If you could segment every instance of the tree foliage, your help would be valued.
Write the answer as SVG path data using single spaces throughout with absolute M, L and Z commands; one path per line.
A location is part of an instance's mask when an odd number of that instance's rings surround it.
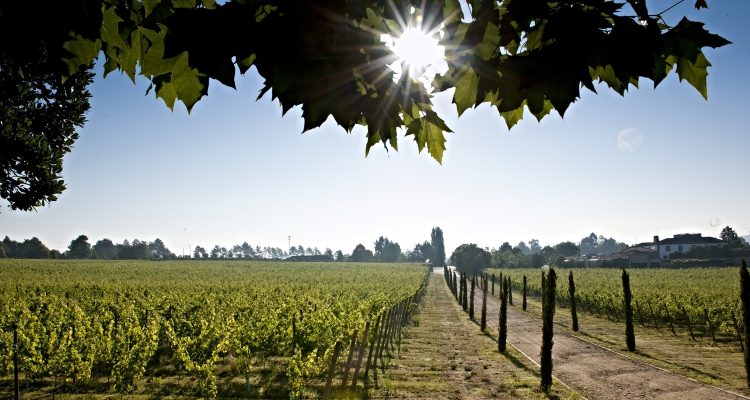
M 54 201 L 65 188 L 62 177 L 64 155 L 71 151 L 73 144 L 78 137 L 75 129 L 84 125 L 89 107 L 90 94 L 85 88 L 94 78 L 89 66 L 82 66 L 65 80 L 48 65 L 47 46 L 43 43 L 37 43 L 28 50 L 29 54 L 24 57 L 14 57 L 0 49 L 0 150 L 0 198 L 7 200 L 11 209 L 27 211 Z M 14 42 L 16 35 L 7 35 L 1 27 L 0 35 L 5 38 L 14 37 L 3 42 Z M 0 27 L 5 21 L 0 16 Z
M 380 236 L 374 244 L 375 248 L 374 259 L 380 262 L 394 262 L 398 261 L 401 255 L 401 249 L 399 244 L 395 242 L 390 241 L 387 237 Z
M 352 252 L 351 257 L 350 255 L 349 261 L 358 262 L 366 262 L 373 261 L 374 257 L 372 251 L 368 250 L 362 244 L 358 244 Z
M 436 266 L 443 266 L 446 260 L 443 233 L 442 229 L 439 227 L 433 227 L 431 233 L 431 240 L 430 244 L 432 249 L 432 252 L 430 260 L 431 265 Z
M 621 95 L 645 77 L 657 85 L 672 71 L 707 97 L 706 80 L 709 63 L 702 48 L 725 46 L 729 41 L 704 29 L 704 24 L 683 18 L 672 27 L 658 14 L 650 14 L 643 1 L 630 0 L 637 15 L 629 15 L 624 3 L 602 0 L 567 2 L 540 0 L 469 0 L 470 15 L 463 16 L 459 0 L 425 1 L 410 0 L 394 1 L 284 2 L 268 0 L 232 0 L 218 6 L 214 0 L 84 0 L 73 2 L 5 1 L 0 7 L 2 37 L 14 37 L 0 43 L 1 71 L 17 84 L 33 69 L 23 61 L 32 60 L 52 72 L 42 78 L 51 84 L 73 84 L 81 106 L 71 109 L 73 125 L 80 125 L 84 102 L 87 68 L 103 53 L 105 75 L 119 69 L 134 81 L 137 74 L 151 82 L 150 89 L 171 108 L 180 100 L 190 110 L 207 93 L 212 80 L 234 88 L 236 71 L 244 73 L 254 66 L 265 82 L 259 98 L 268 93 L 280 102 L 283 112 L 300 105 L 305 131 L 318 127 L 330 117 L 349 133 L 357 126 L 366 127 L 366 153 L 377 143 L 397 149 L 399 129 L 441 163 L 449 127 L 433 109 L 432 95 L 453 88 L 453 101 L 459 114 L 485 102 L 497 110 L 510 128 L 517 123 L 527 110 L 539 120 L 554 110 L 561 115 L 580 97 L 581 87 L 595 92 L 598 81 Z M 396 59 L 380 37 L 385 33 L 397 38 L 410 25 L 426 31 L 442 30 L 439 43 L 444 46 L 448 71 L 434 79 L 432 89 L 417 83 L 408 71 L 396 76 L 390 66 Z M 21 149 L 13 153 L 35 170 L 39 189 L 32 190 L 24 182 L 12 179 L 8 160 L 3 167 L 2 195 L 14 208 L 29 209 L 53 200 L 64 187 L 59 177 L 61 164 Z M 46 154 L 59 161 L 75 139 L 69 123 Z M 14 110 L 3 103 L 2 113 Z M 24 132 L 18 125 L 11 133 Z
M 77 259 L 81 259 L 90 258 L 92 255 L 92 249 L 90 244 L 86 235 L 79 235 L 76 239 L 72 240 L 68 248 L 66 254 L 68 258 Z
M 463 273 L 475 274 L 479 272 L 490 265 L 491 257 L 490 253 L 483 249 L 472 243 L 473 244 L 463 244 L 456 248 L 452 254 L 451 259 L 457 270 L 461 271 Z

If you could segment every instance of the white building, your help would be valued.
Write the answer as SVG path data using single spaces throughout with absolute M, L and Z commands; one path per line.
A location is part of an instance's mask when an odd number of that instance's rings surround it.
M 671 238 L 660 240 L 658 236 L 654 236 L 654 243 L 657 247 L 659 257 L 663 260 L 668 260 L 671 254 L 676 253 L 687 253 L 691 248 L 703 246 L 720 246 L 726 244 L 724 241 L 713 237 L 704 237 L 699 233 L 695 234 L 678 234 Z

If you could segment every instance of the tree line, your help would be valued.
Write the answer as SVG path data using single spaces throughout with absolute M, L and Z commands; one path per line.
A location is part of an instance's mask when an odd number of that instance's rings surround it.
M 72 240 L 64 252 L 49 248 L 36 236 L 21 242 L 13 240 L 6 236 L 0 244 L 0 258 L 59 259 L 170 259 L 178 258 L 165 245 L 162 240 L 158 238 L 151 242 L 135 239 L 132 242 L 126 239 L 121 243 L 115 243 L 111 240 L 106 238 L 99 240 L 93 246 L 86 235 L 80 235 Z
M 400 244 L 381 235 L 374 243 L 374 252 L 368 249 L 361 243 L 356 246 L 350 254 L 344 254 L 342 250 L 333 251 L 330 247 L 321 252 L 317 247 L 310 248 L 302 245 L 292 246 L 287 250 L 278 247 L 251 245 L 247 242 L 227 247 L 215 245 L 210 251 L 199 245 L 195 247 L 192 253 L 180 257 L 167 248 L 162 240 L 158 238 L 151 242 L 136 239 L 132 241 L 125 240 L 121 243 L 114 243 L 111 239 L 104 238 L 92 245 L 87 235 L 80 235 L 72 241 L 64 252 L 48 248 L 37 236 L 20 242 L 10 239 L 7 235 L 0 244 L 0 258 L 63 259 L 152 259 L 158 260 L 183 258 L 204 259 L 265 259 L 299 261 L 340 261 L 363 262 L 429 262 L 433 265 L 442 265 L 446 262 L 442 229 L 436 227 L 432 229 L 431 240 L 416 244 L 414 249 L 402 252 Z

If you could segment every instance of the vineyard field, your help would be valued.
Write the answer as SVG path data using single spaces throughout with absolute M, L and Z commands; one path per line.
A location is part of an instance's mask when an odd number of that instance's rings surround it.
M 641 325 L 668 327 L 670 323 L 686 330 L 690 329 L 694 335 L 706 337 L 737 344 L 737 328 L 742 329 L 739 289 L 739 273 L 737 268 L 699 268 L 693 269 L 629 269 L 635 321 Z M 578 311 L 613 319 L 624 319 L 623 312 L 622 270 L 616 269 L 592 268 L 571 269 L 556 268 L 559 277 L 557 285 L 557 303 L 565 308 L 569 305 L 568 278 L 569 270 L 574 273 Z M 541 289 L 541 270 L 537 268 L 487 269 L 486 273 L 511 277 L 515 297 L 521 295 L 523 275 L 527 277 L 527 289 L 530 295 L 538 297 Z
M 17 335 L 18 360 L 23 388 L 43 394 L 93 392 L 194 396 L 319 397 L 328 371 L 351 348 L 374 347 L 376 334 L 365 335 L 368 325 L 373 333 L 379 320 L 383 337 L 413 304 L 424 285 L 427 271 L 424 266 L 413 264 L 299 263 L 236 261 L 63 261 L 1 260 L 0 265 L 0 397 L 10 396 L 12 389 L 14 330 Z

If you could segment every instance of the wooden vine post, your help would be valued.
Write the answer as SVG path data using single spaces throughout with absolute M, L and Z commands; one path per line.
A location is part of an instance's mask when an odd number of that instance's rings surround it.
M 522 303 L 522 310 L 525 311 L 527 310 L 527 279 L 526 275 L 523 275 L 523 281 L 522 298 L 523 296 Z
M 550 268 L 546 278 L 543 272 L 542 277 L 544 283 L 542 301 L 542 335 L 541 358 L 541 389 L 547 394 L 552 384 L 552 370 L 553 366 L 552 359 L 553 335 L 553 320 L 555 308 L 556 290 L 556 274 L 553 268 Z
M 500 298 L 499 321 L 498 351 L 502 353 L 506 352 L 507 330 L 507 285 L 507 280 L 502 279 L 500 287 Z
M 469 315 L 471 320 L 475 320 L 474 305 L 475 290 L 476 282 L 476 276 L 474 275 L 471 280 L 471 288 L 469 302 Z
M 631 303 L 632 301 L 632 295 L 630 285 L 629 275 L 625 269 L 623 269 L 622 275 L 623 295 L 626 327 L 625 331 L 626 337 L 626 344 L 629 352 L 635 351 L 636 346 L 633 322 L 633 315 Z
M 480 327 L 482 332 L 484 332 L 486 328 L 487 324 L 487 305 L 488 287 L 488 283 L 485 278 L 482 288 L 482 299 L 481 318 L 481 322 Z M 493 286 L 494 288 L 494 281 Z
M 570 302 L 570 306 L 572 321 L 572 328 L 574 332 L 577 332 L 579 329 L 577 313 L 576 305 L 575 288 L 574 278 L 572 270 L 571 270 L 568 277 L 569 283 L 568 289 L 569 289 Z
M 741 295 L 742 309 L 744 328 L 744 338 L 745 342 L 744 349 L 744 357 L 746 373 L 746 382 L 749 388 L 750 386 L 750 274 L 747 269 L 746 261 L 743 258 L 740 273 L 740 282 L 741 286 L 740 291 Z
M 508 282 L 508 304 L 512 306 L 513 304 L 512 286 L 512 282 L 510 276 L 506 278 Z

